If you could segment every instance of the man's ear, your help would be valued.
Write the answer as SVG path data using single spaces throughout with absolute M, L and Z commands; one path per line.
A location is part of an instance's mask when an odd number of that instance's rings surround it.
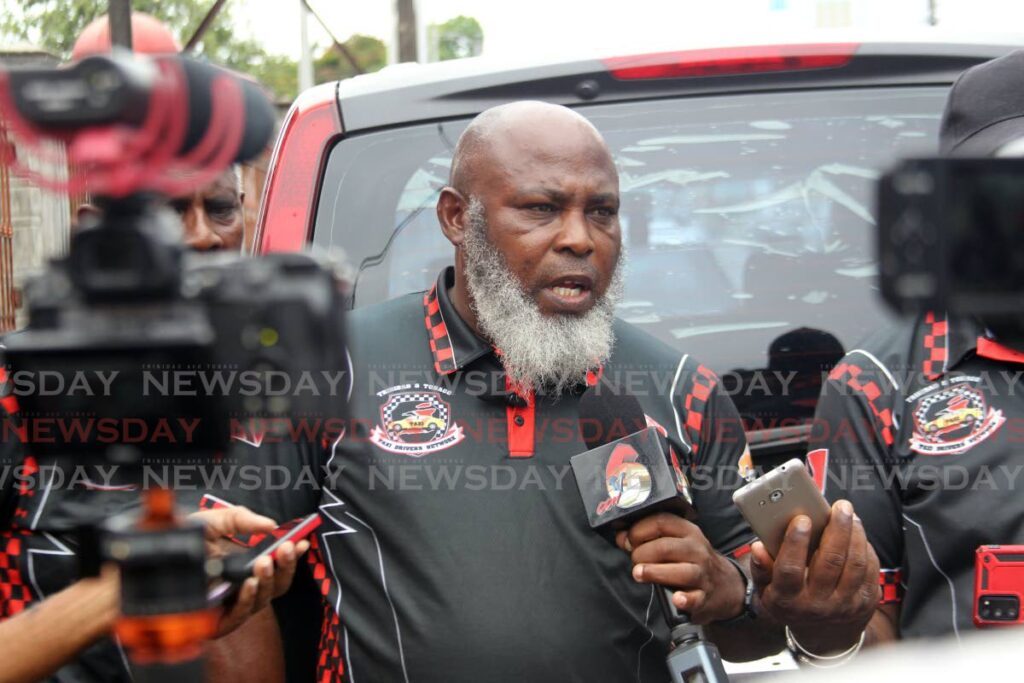
M 457 248 L 461 246 L 467 226 L 468 212 L 468 201 L 458 191 L 451 187 L 444 187 L 441 192 L 436 207 L 437 216 L 443 233 L 450 242 Z

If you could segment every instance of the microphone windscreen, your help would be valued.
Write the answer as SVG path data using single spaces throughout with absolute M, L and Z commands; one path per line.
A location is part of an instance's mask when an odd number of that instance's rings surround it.
M 256 157 L 263 151 L 273 135 L 276 119 L 272 104 L 262 89 L 257 83 L 217 66 L 187 57 L 173 56 L 160 59 L 174 59 L 181 65 L 188 84 L 189 99 L 187 132 L 180 153 L 184 154 L 196 147 L 205 134 L 210 122 L 212 106 L 212 89 L 218 76 L 228 76 L 242 88 L 244 111 L 236 119 L 243 128 L 242 139 L 233 161 L 240 162 Z
M 626 433 L 640 432 L 647 426 L 645 415 L 637 398 L 613 385 L 598 383 L 585 391 L 581 397 L 578 408 L 581 432 L 588 449 L 592 450 L 621 437 Z

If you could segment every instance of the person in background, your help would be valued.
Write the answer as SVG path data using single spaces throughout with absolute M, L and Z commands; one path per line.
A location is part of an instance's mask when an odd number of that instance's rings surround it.
M 39 500 L 34 491 L 15 486 L 14 477 L 4 477 L 0 490 L 0 663 L 0 683 L 25 683 L 46 679 L 75 683 L 130 680 L 121 652 L 109 637 L 119 615 L 119 583 L 116 571 L 107 568 L 100 577 L 75 581 L 74 558 L 54 553 L 54 536 L 44 530 L 48 521 L 61 516 L 59 496 L 52 497 L 46 510 L 32 508 Z M 255 673 L 247 660 L 234 654 L 231 637 L 248 637 L 244 631 L 278 628 L 267 605 L 289 588 L 299 558 L 309 546 L 305 541 L 283 548 L 277 563 L 264 557 L 254 569 L 254 575 L 244 583 L 233 606 L 222 614 L 217 639 L 208 648 L 210 680 L 224 681 L 241 680 L 274 682 L 284 678 L 282 659 L 261 659 L 261 667 Z M 170 199 L 167 204 L 181 219 L 183 242 L 192 249 L 240 251 L 243 239 L 243 195 L 238 167 L 227 168 L 211 183 L 187 195 Z M 205 522 L 210 554 L 220 554 L 219 539 L 231 536 L 270 532 L 277 522 L 239 507 L 195 512 L 191 517 Z M 132 16 L 133 48 L 138 52 L 154 54 L 179 52 L 180 46 L 169 30 L 154 18 L 136 11 Z M 105 16 L 87 26 L 71 51 L 74 60 L 110 50 L 109 24 Z M 9 469 L 30 466 L 21 443 L 5 437 L 0 443 L 0 465 Z M 17 407 L 13 397 L 5 396 L 0 409 L 0 419 L 6 422 L 16 419 Z M 77 208 L 78 223 L 97 219 L 101 210 L 86 202 Z M 48 585 L 64 583 L 60 590 L 38 594 L 39 581 L 29 579 L 38 572 L 46 576 Z M 0 367 L 0 397 L 7 378 Z M 231 635 L 245 621 L 242 632 Z
M 811 620 L 793 625 L 788 640 L 798 659 L 812 665 L 834 665 L 852 657 L 860 646 L 913 638 L 951 636 L 957 640 L 973 631 L 975 558 L 978 546 L 1024 544 L 1024 510 L 1015 472 L 1020 469 L 1020 422 L 1024 414 L 1024 398 L 1017 385 L 1024 369 L 1024 317 L 978 320 L 930 312 L 914 321 L 881 330 L 843 357 L 829 375 L 816 410 L 809 465 L 828 500 L 848 499 L 856 511 L 856 527 L 864 530 L 880 561 L 878 581 L 883 597 L 868 620 L 858 626 Z M 940 153 L 957 156 L 990 156 L 1024 136 L 1024 50 L 966 70 L 950 90 L 940 130 Z M 783 615 L 800 595 L 813 600 L 799 581 L 807 562 L 806 553 L 781 553 L 774 560 L 760 547 L 753 548 L 754 579 L 763 582 L 782 576 L 797 577 L 768 590 L 766 601 Z M 836 556 L 831 561 L 841 568 L 847 558 Z M 790 530 L 807 519 L 797 518 Z

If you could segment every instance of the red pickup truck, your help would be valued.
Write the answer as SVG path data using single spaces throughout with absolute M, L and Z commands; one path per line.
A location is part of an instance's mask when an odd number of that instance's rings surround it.
M 607 138 L 621 176 L 623 235 L 631 256 L 620 316 L 698 357 L 718 373 L 745 419 L 756 459 L 773 461 L 801 454 L 823 375 L 861 336 L 889 319 L 875 292 L 873 185 L 879 171 L 901 156 L 933 153 L 946 90 L 961 70 L 1011 51 L 1012 46 L 935 43 L 831 43 L 708 49 L 496 68 L 483 59 L 391 67 L 379 73 L 316 87 L 302 94 L 286 117 L 274 151 L 257 226 L 256 251 L 296 250 L 308 245 L 342 248 L 355 267 L 353 306 L 362 306 L 428 287 L 441 267 L 451 262 L 452 250 L 437 226 L 433 204 L 447 179 L 453 146 L 470 118 L 489 106 L 516 99 L 542 99 L 571 106 L 590 119 Z

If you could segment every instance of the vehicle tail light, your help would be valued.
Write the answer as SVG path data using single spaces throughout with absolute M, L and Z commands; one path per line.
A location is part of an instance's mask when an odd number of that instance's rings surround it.
M 603 61 L 613 77 L 620 80 L 706 77 L 820 69 L 842 67 L 850 62 L 859 46 L 857 43 L 829 43 L 825 44 L 786 45 L 704 49 L 607 58 Z
M 323 171 L 330 146 L 330 141 L 342 133 L 336 98 L 336 84 L 324 84 L 301 93 L 290 109 L 284 120 L 270 161 L 267 181 L 264 191 L 257 220 L 254 247 L 256 253 L 296 251 L 306 247 Z

